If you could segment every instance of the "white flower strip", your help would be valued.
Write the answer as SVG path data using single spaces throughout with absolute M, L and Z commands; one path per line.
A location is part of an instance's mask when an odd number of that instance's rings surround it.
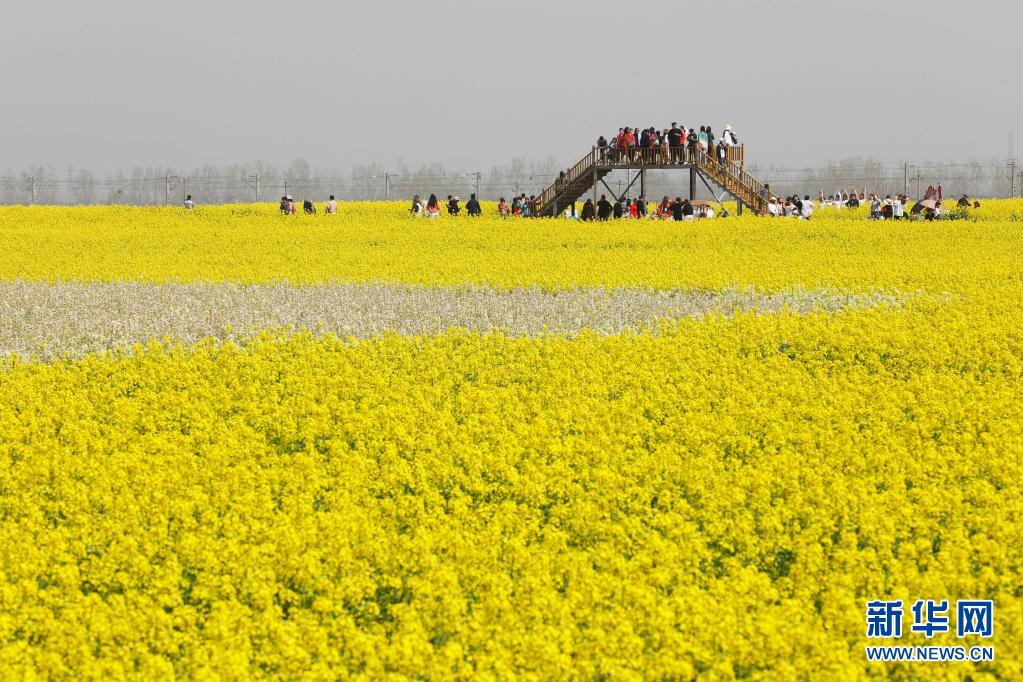
M 761 313 L 826 311 L 837 312 L 848 308 L 898 304 L 903 297 L 886 293 L 855 295 L 803 289 L 765 295 L 751 290 L 697 291 L 659 291 L 637 288 L 586 288 L 553 292 L 535 288 L 508 291 L 479 287 L 421 287 L 399 284 L 331 284 L 300 286 L 283 283 L 245 285 L 229 283 L 157 284 L 134 282 L 98 283 L 50 283 L 30 281 L 0 282 L 0 356 L 17 355 L 45 360 L 65 356 L 75 357 L 170 336 L 186 344 L 209 338 L 242 341 L 261 330 L 304 329 L 320 334 L 332 333 L 344 337 L 368 338 L 387 332 L 409 335 L 436 334 L 456 327 L 481 332 L 501 330 L 512 336 L 528 336 L 545 333 L 575 334 L 585 329 L 608 335 L 647 329 L 663 320 L 747 311 Z

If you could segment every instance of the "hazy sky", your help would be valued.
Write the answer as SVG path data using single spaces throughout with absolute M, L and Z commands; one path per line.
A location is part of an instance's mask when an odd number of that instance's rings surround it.
M 519 156 L 529 159 L 554 155 L 568 165 L 583 155 L 597 137 L 622 125 L 733 124 L 753 162 L 799 166 L 857 154 L 889 161 L 1005 157 L 1008 133 L 1014 129 L 1023 152 L 1022 4 L 1019 0 L 811 2 L 804 0 L 594 2 L 590 0 L 440 1 L 234 0 L 27 0 L 5 4 L 0 25 L 0 55 L 6 76 L 0 100 L 0 169 L 21 169 L 31 164 L 74 165 L 102 170 L 139 165 L 193 166 L 262 160 L 283 166 L 300 155 L 316 166 L 340 167 L 375 161 L 389 167 L 441 161 L 450 168 L 485 170 Z

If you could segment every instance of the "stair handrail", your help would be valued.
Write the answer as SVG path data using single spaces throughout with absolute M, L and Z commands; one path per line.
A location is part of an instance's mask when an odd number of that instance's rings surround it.
M 589 153 L 573 166 L 565 172 L 565 176 L 556 178 L 553 183 L 542 192 L 538 202 L 541 210 L 546 210 L 547 206 L 559 195 L 578 180 L 591 171 L 596 162 L 597 152 L 597 147 L 593 146 Z

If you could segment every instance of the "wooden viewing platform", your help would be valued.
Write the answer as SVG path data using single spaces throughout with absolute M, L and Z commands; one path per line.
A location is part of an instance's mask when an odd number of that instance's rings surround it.
M 644 193 L 646 170 L 688 170 L 690 174 L 690 197 L 695 193 L 697 177 L 701 179 L 719 201 L 727 194 L 736 200 L 740 215 L 745 205 L 759 215 L 766 215 L 770 192 L 762 183 L 745 171 L 745 149 L 743 145 L 728 146 L 726 159 L 723 164 L 706 152 L 696 149 L 680 148 L 665 150 L 661 147 L 653 148 L 614 149 L 593 147 L 589 153 L 542 192 L 535 203 L 534 216 L 557 216 L 559 212 L 571 206 L 592 188 L 594 204 L 597 200 L 598 185 L 603 183 L 609 194 L 619 199 L 625 196 L 638 179 L 640 186 L 640 194 Z M 639 170 L 637 176 L 632 181 L 620 197 L 602 180 L 614 170 Z M 720 196 L 712 189 L 710 182 L 722 189 Z

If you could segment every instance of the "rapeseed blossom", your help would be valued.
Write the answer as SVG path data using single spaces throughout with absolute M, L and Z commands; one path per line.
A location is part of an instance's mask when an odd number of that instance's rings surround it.
M 373 282 L 431 287 L 488 284 L 492 292 L 536 285 L 551 292 L 580 288 L 786 292 L 812 287 L 864 296 L 887 292 L 898 304 L 729 311 L 659 320 L 654 328 L 520 334 L 458 330 L 426 334 L 383 333 L 356 338 L 296 329 L 198 341 L 164 338 L 71 358 L 7 357 L 0 375 L 0 668 L 13 678 L 418 678 L 799 679 L 914 678 L 920 667 L 865 662 L 864 602 L 872 598 L 991 598 L 996 604 L 993 663 L 928 665 L 926 674 L 953 679 L 1023 678 L 1023 605 L 1018 544 L 1023 532 L 1023 238 L 1007 206 L 988 202 L 972 223 L 863 224 L 853 212 L 802 222 L 751 218 L 681 226 L 650 224 L 588 226 L 556 221 L 412 221 L 395 208 L 353 207 L 337 224 L 284 222 L 261 208 L 200 208 L 186 215 L 163 209 L 0 209 L 0 234 L 15 246 L 0 261 L 0 277 L 33 281 L 162 283 Z M 153 239 L 148 253 L 132 231 Z M 927 644 L 954 644 L 941 634 Z

